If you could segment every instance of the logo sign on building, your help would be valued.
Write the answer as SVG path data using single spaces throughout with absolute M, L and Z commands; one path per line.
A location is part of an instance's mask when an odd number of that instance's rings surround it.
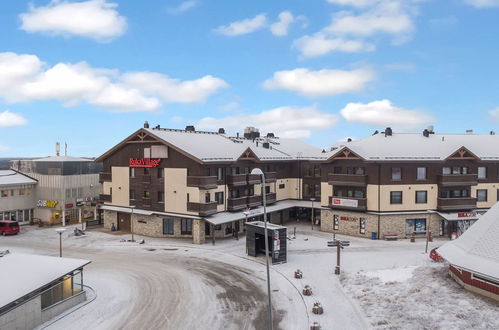
M 473 211 L 471 212 L 458 212 L 457 215 L 458 218 L 474 218 L 478 217 L 483 214 L 483 212 L 479 212 Z
M 345 216 L 340 216 L 340 220 L 343 221 L 351 221 L 353 222 L 358 220 L 358 218 L 357 217 Z
M 280 241 L 279 232 L 278 230 L 274 230 L 274 246 L 273 251 L 280 251 Z
M 55 208 L 57 206 L 58 202 L 58 201 L 40 200 L 38 200 L 36 206 L 38 207 Z
M 155 167 L 159 166 L 161 160 L 160 158 L 156 159 L 144 158 L 130 158 L 129 161 L 129 166 L 132 167 Z
M 340 206 L 353 207 L 358 207 L 358 200 L 352 199 L 334 198 L 332 198 L 332 205 Z

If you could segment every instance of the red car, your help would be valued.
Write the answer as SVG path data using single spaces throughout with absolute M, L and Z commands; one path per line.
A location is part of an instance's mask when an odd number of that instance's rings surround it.
M 433 248 L 435 249 L 432 249 L 429 255 L 429 257 L 433 260 L 438 262 L 442 262 L 443 260 L 443 259 L 438 253 L 436 250 L 438 248 Z
M 4 236 L 10 234 L 15 234 L 19 233 L 20 229 L 19 225 L 17 221 L 14 221 L 0 220 L 0 234 L 2 234 Z

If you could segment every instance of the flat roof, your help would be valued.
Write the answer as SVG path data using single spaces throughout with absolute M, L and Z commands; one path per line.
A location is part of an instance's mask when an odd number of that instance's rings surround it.
M 147 216 L 155 214 L 159 215 L 176 217 L 192 219 L 201 219 L 201 217 L 190 215 L 181 214 L 165 212 L 145 210 L 136 208 L 134 208 L 133 211 L 134 214 L 147 215 Z M 132 213 L 132 208 L 130 207 L 121 206 L 107 205 L 101 205 L 100 209 L 119 212 L 126 213 Z
M 69 273 L 82 267 L 92 262 L 87 260 L 68 258 L 63 258 L 39 255 L 18 253 L 7 253 L 0 260 L 0 281 L 1 285 L 0 304 L 0 308 L 5 306 L 35 291 Z
M 258 227 L 265 228 L 265 222 L 261 221 L 254 221 L 250 222 L 247 222 L 246 225 L 250 225 Z M 273 224 L 269 222 L 267 222 L 267 229 L 271 229 L 271 230 L 287 228 L 287 227 L 275 224 Z

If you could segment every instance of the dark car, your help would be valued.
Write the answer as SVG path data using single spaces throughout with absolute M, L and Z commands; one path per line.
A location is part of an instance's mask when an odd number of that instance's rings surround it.
M 20 229 L 19 225 L 17 221 L 14 221 L 0 220 L 0 234 L 4 236 L 7 235 L 11 235 L 19 233 Z
M 431 250 L 429 256 L 432 260 L 439 262 L 442 262 L 443 260 L 443 259 L 438 253 L 436 250 L 438 249 L 436 248 L 435 248 Z

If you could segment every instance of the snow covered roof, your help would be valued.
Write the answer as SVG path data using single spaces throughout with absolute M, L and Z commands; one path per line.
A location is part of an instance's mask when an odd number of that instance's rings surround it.
M 307 144 L 299 139 L 259 137 L 254 140 L 229 136 L 228 135 L 211 132 L 177 130 L 173 129 L 160 129 L 146 128 L 145 131 L 154 136 L 204 162 L 237 161 L 249 148 L 259 160 L 294 160 L 298 159 L 323 160 L 327 159 L 326 154 L 320 149 Z M 269 149 L 263 146 L 264 141 L 269 143 Z
M 499 203 L 497 203 L 487 212 L 483 215 L 466 231 L 458 238 L 445 244 L 438 249 L 438 253 L 451 264 L 498 279 L 499 279 Z
M 184 215 L 184 214 L 180 215 L 176 213 L 172 213 L 164 212 L 154 211 L 139 209 L 134 207 L 133 209 L 133 213 L 135 214 L 146 215 L 152 215 L 154 214 L 166 216 L 176 216 L 176 217 L 180 216 L 183 218 L 197 219 L 201 219 L 201 218 L 197 216 Z M 109 205 L 102 205 L 101 204 L 100 209 L 119 212 L 128 213 L 132 213 L 132 207 L 128 207 Z
M 36 180 L 18 172 L 13 170 L 0 170 L 0 186 L 23 185 L 33 185 L 37 183 L 37 181 Z
M 380 133 L 366 138 L 349 142 L 343 142 L 336 145 L 334 150 L 328 152 L 329 156 L 335 155 L 344 148 L 347 148 L 366 160 L 380 161 L 409 160 L 433 160 L 437 161 L 444 160 L 449 157 L 463 147 L 477 157 L 483 160 L 499 160 L 499 150 L 496 145 L 499 145 L 499 135 L 457 134 L 430 134 L 427 138 L 423 134 L 405 133 L 394 133 L 390 136 Z
M 90 261 L 86 260 L 67 258 L 62 258 L 47 256 L 17 253 L 9 253 L 0 258 L 0 282 L 2 286 L 0 297 L 0 308 L 35 291 L 69 273 L 90 263 Z
M 40 158 L 36 159 L 31 160 L 33 161 L 38 162 L 91 162 L 95 161 L 93 159 L 76 157 L 68 156 L 49 156 L 47 157 Z

